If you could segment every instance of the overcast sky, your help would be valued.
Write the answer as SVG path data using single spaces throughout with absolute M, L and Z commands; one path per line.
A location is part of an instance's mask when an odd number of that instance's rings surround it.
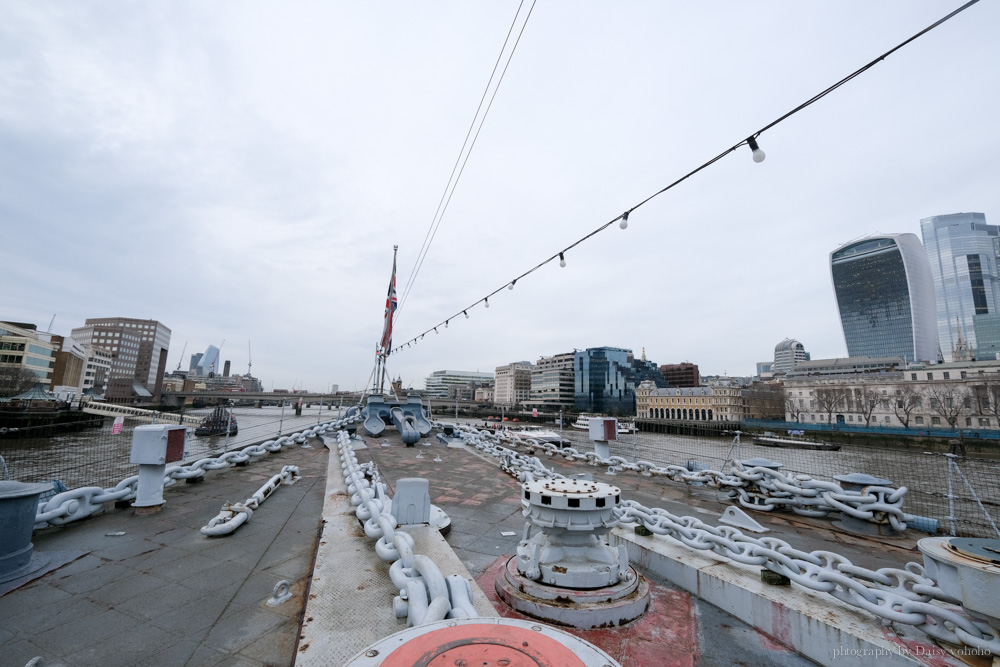
M 223 339 L 222 357 L 243 373 L 251 339 L 254 371 L 268 388 L 362 389 L 373 369 L 394 245 L 399 245 L 398 282 L 402 293 L 519 3 L 499 2 L 142 2 L 7 2 L 0 23 L 0 247 L 0 319 L 28 322 L 64 335 L 90 317 L 153 317 L 173 330 L 167 368 Z M 785 336 L 801 340 L 814 359 L 847 355 L 828 271 L 829 251 L 849 240 L 877 232 L 919 232 L 920 217 L 973 210 L 1000 224 L 1000 3 L 982 2 L 911 44 L 821 101 L 759 137 L 768 159 L 756 165 L 745 147 L 632 213 L 627 231 L 614 225 L 566 254 L 566 269 L 553 262 L 416 345 L 389 358 L 390 373 L 418 389 L 432 370 L 493 370 L 497 365 L 596 346 L 628 347 L 658 363 L 695 362 L 704 374 L 750 375 Z M 538 1 L 398 323 L 394 344 L 406 341 L 465 308 L 957 7 L 959 3 L 910 0 L 811 2 L 595 2 Z

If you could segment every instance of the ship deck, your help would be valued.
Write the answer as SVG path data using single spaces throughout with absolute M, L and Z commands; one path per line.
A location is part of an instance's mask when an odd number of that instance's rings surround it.
M 35 552 L 79 555 L 68 564 L 20 585 L 0 598 L 0 651 L 4 664 L 18 667 L 41 655 L 44 665 L 248 665 L 338 665 L 385 635 L 404 628 L 394 617 L 386 564 L 379 560 L 353 515 L 337 461 L 316 439 L 309 448 L 292 447 L 248 465 L 214 472 L 201 484 L 179 484 L 167 489 L 161 512 L 142 516 L 129 509 L 115 509 L 75 524 L 35 531 Z M 425 440 L 413 447 L 404 446 L 394 431 L 356 442 L 358 461 L 374 460 L 392 492 L 401 477 L 426 477 L 430 482 L 431 502 L 452 517 L 447 539 L 428 529 L 417 535 L 417 551 L 434 556 L 444 574 L 464 574 L 479 583 L 477 606 L 486 615 L 515 616 L 497 601 L 491 578 L 515 550 L 523 529 L 519 485 L 489 457 L 466 447 Z M 625 627 L 577 633 L 626 665 L 813 665 L 779 640 L 652 572 L 643 572 L 654 589 L 654 603 L 648 616 Z M 784 514 L 753 514 L 774 535 L 804 550 L 828 549 L 866 567 L 901 567 L 906 561 L 920 561 L 915 535 L 893 539 L 858 536 L 834 529 L 827 521 Z M 566 473 L 587 472 L 622 489 L 622 497 L 713 523 L 728 505 L 716 490 L 626 473 L 606 477 L 604 469 L 552 457 L 546 464 Z M 302 479 L 293 486 L 281 486 L 253 515 L 252 520 L 228 537 L 209 538 L 198 532 L 226 501 L 244 501 L 284 465 L 298 465 Z M 294 598 L 275 607 L 265 604 L 277 582 L 289 580 Z M 881 634 L 877 619 L 869 622 Z

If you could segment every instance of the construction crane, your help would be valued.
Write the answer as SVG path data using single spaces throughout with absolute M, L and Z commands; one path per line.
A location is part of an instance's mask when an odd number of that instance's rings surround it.
M 248 367 L 247 376 L 252 377 L 251 371 L 252 365 L 252 359 L 251 342 L 248 338 Z
M 52 327 L 56 318 L 56 314 L 54 314 L 52 318 L 46 331 L 46 333 L 51 333 Z
M 182 352 L 175 372 L 179 372 L 181 368 L 186 350 L 187 340 L 182 348 Z

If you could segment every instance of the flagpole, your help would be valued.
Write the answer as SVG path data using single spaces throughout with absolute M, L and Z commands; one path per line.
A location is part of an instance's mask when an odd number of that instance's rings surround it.
M 384 396 L 384 378 L 386 370 L 386 358 L 390 354 L 393 318 L 397 305 L 395 285 L 396 271 L 396 264 L 398 245 L 393 245 L 393 264 L 386 302 L 383 334 L 379 346 L 377 371 L 378 375 L 377 381 L 379 394 Z

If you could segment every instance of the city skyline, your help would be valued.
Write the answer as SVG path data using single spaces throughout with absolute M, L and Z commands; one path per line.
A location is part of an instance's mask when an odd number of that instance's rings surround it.
M 166 369 L 189 366 L 179 355 L 219 344 L 234 373 L 245 373 L 252 340 L 254 373 L 270 388 L 363 388 L 374 365 L 394 245 L 399 245 L 397 344 L 452 316 L 941 17 L 948 9 L 932 1 L 879 3 L 726 5 L 726 10 L 640 2 L 621 7 L 539 3 L 532 14 L 413 290 L 403 299 L 408 277 L 518 4 L 367 7 L 303 3 L 281 8 L 250 2 L 237 12 L 224 6 L 14 6 L 1 29 L 6 48 L 0 69 L 10 94 L 0 99 L 0 170 L 9 186 L 0 193 L 8 234 L 0 259 L 14 279 L 0 298 L 0 318 L 24 322 L 65 335 L 88 319 L 111 314 L 163 322 L 172 332 Z M 757 165 L 744 147 L 630 215 L 628 229 L 615 225 L 565 253 L 566 269 L 551 262 L 439 331 L 389 359 L 388 373 L 417 388 L 434 369 L 481 369 L 605 344 L 646 352 L 659 363 L 696 362 L 704 375 L 750 375 L 780 340 L 794 337 L 819 359 L 846 355 L 826 258 L 831 249 L 876 232 L 919 233 L 921 219 L 970 210 L 997 217 L 1000 132 L 992 116 L 1000 89 L 1000 47 L 990 33 L 1000 9 L 982 2 L 905 47 L 834 93 L 757 138 L 768 159 Z

